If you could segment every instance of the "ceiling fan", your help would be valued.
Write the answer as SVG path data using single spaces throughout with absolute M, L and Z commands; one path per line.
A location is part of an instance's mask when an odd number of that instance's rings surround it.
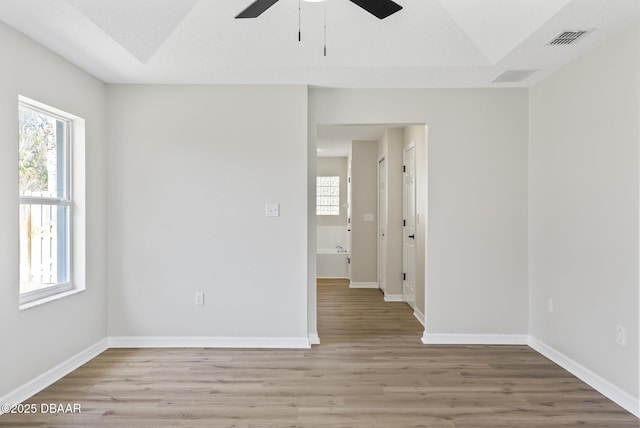
M 349 0 L 378 18 L 383 19 L 402 9 L 403 8 L 392 0 Z M 279 0 L 256 0 L 234 18 L 236 19 L 243 18 L 256 18 L 277 2 Z

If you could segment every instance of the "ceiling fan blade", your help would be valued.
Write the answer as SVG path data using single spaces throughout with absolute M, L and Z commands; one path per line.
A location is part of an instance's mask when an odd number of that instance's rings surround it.
M 235 17 L 236 19 L 241 18 L 255 18 L 259 16 L 279 0 L 256 0 L 251 4 L 239 14 Z
M 391 0 L 349 0 L 367 11 L 380 19 L 383 19 L 395 13 L 402 9 L 400 5 Z

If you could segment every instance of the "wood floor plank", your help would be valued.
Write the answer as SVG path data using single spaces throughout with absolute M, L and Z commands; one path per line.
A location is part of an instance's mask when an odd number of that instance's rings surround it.
M 322 343 L 308 350 L 251 349 L 110 349 L 27 401 L 38 406 L 49 403 L 80 403 L 82 414 L 6 414 L 0 417 L 0 427 L 235 427 L 239 428 L 326 427 L 401 427 L 468 428 L 501 427 L 640 427 L 637 419 L 567 372 L 526 346 L 425 346 L 420 343 L 422 328 L 406 304 L 397 302 L 385 303 L 379 289 L 350 289 L 343 280 L 326 280 L 318 283 L 318 328 Z

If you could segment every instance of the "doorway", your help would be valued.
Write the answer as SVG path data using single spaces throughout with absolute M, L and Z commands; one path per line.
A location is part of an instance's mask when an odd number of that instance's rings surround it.
M 406 302 L 416 318 L 424 324 L 426 300 L 426 248 L 427 214 L 426 209 L 427 173 L 427 127 L 423 124 L 379 124 L 373 125 L 340 124 L 336 125 L 317 125 L 315 139 L 310 144 L 316 143 L 317 159 L 326 156 L 338 139 L 346 140 L 345 145 L 352 148 L 352 142 L 360 143 L 358 153 L 363 149 L 362 143 L 372 144 L 373 158 L 367 156 L 366 164 L 371 166 L 371 175 L 363 178 L 359 175 L 353 179 L 354 172 L 349 170 L 346 192 L 348 196 L 346 205 L 349 257 L 362 255 L 359 250 L 363 245 L 353 234 L 354 229 L 362 230 L 371 226 L 372 240 L 363 246 L 366 251 L 373 252 L 373 258 L 359 265 L 358 271 L 354 273 L 354 265 L 349 265 L 350 288 L 380 288 L 386 302 Z M 373 202 L 365 207 L 360 194 L 354 196 L 353 180 L 361 186 L 364 180 L 373 192 L 367 199 Z M 315 306 L 310 313 L 310 332 L 317 326 L 316 309 L 317 295 L 314 283 L 309 302 Z M 369 269 L 373 276 L 365 282 L 354 280 L 354 274 L 360 275 L 363 266 Z M 352 167 L 353 150 L 346 149 L 348 166 Z M 402 167 L 407 164 L 406 178 Z M 358 164 L 359 171 L 362 171 L 362 164 Z

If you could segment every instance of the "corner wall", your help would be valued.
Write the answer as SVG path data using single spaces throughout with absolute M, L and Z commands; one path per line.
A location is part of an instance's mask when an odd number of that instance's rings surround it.
M 0 70 L 0 198 L 4 201 L 0 206 L 0 261 L 0 344 L 0 398 L 26 385 L 37 377 L 106 339 L 106 276 L 106 220 L 105 216 L 106 170 L 105 117 L 106 85 L 0 21 L 0 49 L 5 59 Z M 85 150 L 86 172 L 86 291 L 22 311 L 18 310 L 19 283 L 18 224 L 18 95 L 22 95 L 86 119 L 86 143 Z
M 640 26 L 636 25 L 597 49 L 583 56 L 530 90 L 530 290 L 531 334 L 539 341 L 577 363 L 638 400 L 639 332 L 638 328 L 639 236 L 640 50 Z M 626 346 L 616 344 L 616 325 L 626 328 Z

